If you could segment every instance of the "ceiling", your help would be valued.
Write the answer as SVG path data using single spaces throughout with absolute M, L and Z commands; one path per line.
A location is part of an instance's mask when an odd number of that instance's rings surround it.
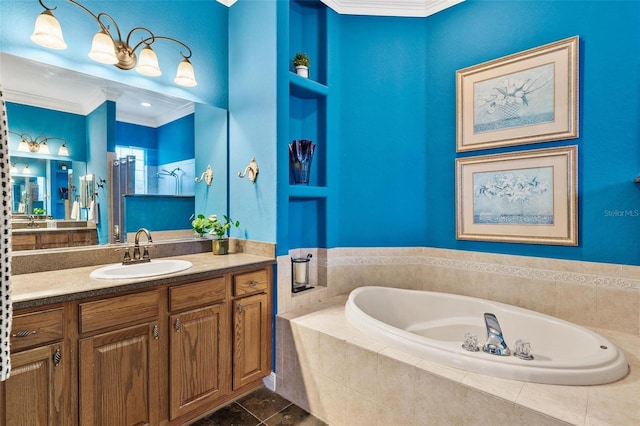
M 325 4 L 340 14 L 367 15 L 382 16 L 415 17 L 426 17 L 448 8 L 464 1 L 465 0 L 395 0 L 391 1 L 369 0 L 320 0 Z

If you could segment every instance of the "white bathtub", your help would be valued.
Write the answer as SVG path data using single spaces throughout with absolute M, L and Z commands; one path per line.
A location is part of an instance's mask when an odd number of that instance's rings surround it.
M 361 331 L 392 346 L 401 348 L 420 357 L 446 365 L 477 373 L 521 381 L 565 385 L 591 385 L 609 383 L 622 378 L 628 373 L 628 365 L 624 354 L 611 342 L 597 334 L 577 325 L 543 314 L 509 305 L 476 298 L 443 293 L 370 286 L 358 288 L 352 291 L 346 304 L 345 313 L 349 322 Z M 506 342 L 513 351 L 516 339 L 525 339 L 530 342 L 534 359 L 528 361 L 512 356 L 491 355 L 481 350 L 487 336 L 483 313 L 494 313 L 499 321 Z M 470 352 L 461 347 L 466 332 L 474 332 L 478 337 L 479 352 Z

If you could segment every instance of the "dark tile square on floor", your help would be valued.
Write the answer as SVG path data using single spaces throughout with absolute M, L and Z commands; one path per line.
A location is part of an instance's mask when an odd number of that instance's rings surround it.
M 269 389 L 262 387 L 236 401 L 229 404 L 197 422 L 191 424 L 191 426 L 328 426 L 324 422 L 316 418 L 304 410 Z

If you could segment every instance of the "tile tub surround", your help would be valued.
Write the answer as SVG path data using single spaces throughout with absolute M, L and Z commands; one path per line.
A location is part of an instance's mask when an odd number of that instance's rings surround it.
M 640 336 L 605 330 L 595 330 L 611 340 L 624 351 L 630 364 L 630 374 L 618 382 L 596 386 L 564 386 L 529 383 L 491 377 L 447 367 L 409 354 L 368 337 L 350 325 L 344 316 L 345 296 L 338 296 L 309 307 L 296 309 L 279 315 L 276 320 L 277 347 L 276 352 L 277 393 L 331 425 L 434 425 L 449 424 L 602 425 L 623 426 L 640 424 L 640 359 Z
M 365 285 L 387 286 L 461 294 L 506 303 L 557 317 L 583 326 L 640 335 L 640 267 L 636 266 L 575 261 L 417 247 L 413 248 L 364 248 L 298 249 L 278 258 L 277 285 L 278 289 L 277 312 L 281 314 L 300 307 L 310 306 L 338 295 L 348 294 L 352 289 Z M 317 288 L 291 295 L 291 257 L 306 256 L 306 252 L 313 254 L 310 264 L 311 282 Z

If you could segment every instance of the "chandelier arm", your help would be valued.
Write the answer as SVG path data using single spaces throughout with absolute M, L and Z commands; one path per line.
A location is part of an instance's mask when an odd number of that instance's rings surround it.
M 102 12 L 97 15 L 92 12 L 87 8 L 81 4 L 73 0 L 66 0 L 77 6 L 93 17 L 104 32 L 105 31 L 112 39 L 112 40 L 116 41 L 109 30 L 109 26 L 102 23 L 101 19 L 103 16 L 108 18 L 114 26 L 117 32 L 118 37 L 118 41 L 122 41 L 121 33 L 118 25 L 114 18 L 109 15 L 109 14 Z
M 52 8 L 47 7 L 42 1 L 43 0 L 39 0 L 40 5 L 46 10 L 49 11 L 56 10 L 57 8 L 57 6 Z
M 155 42 L 156 36 L 148 29 L 144 27 L 136 27 L 128 32 L 126 41 L 126 45 L 130 47 L 132 52 L 134 52 L 143 44 L 149 46 Z M 143 39 L 133 47 L 131 49 L 130 40 L 131 36 L 136 30 L 140 30 L 145 31 L 151 35 L 148 37 Z
M 182 46 L 188 50 L 188 55 L 186 55 L 181 51 L 180 50 L 181 57 L 182 55 L 184 59 L 188 59 L 192 56 L 192 52 L 190 48 L 184 43 L 180 41 L 170 37 L 164 36 L 155 36 L 155 39 L 161 39 L 171 41 Z

